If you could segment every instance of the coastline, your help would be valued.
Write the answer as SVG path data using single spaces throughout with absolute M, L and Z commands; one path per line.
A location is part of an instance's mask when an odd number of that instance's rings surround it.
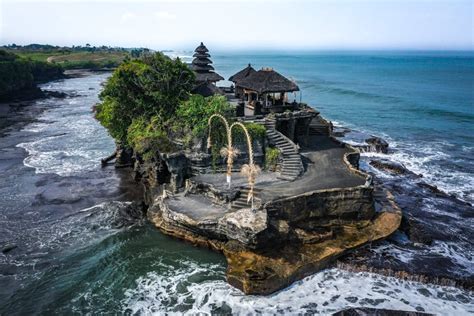
M 234 311 L 246 311 L 244 305 L 250 304 L 263 312 L 273 310 L 263 302 L 268 301 L 273 306 L 284 309 L 289 308 L 284 302 L 289 298 L 295 300 L 295 302 L 317 302 L 319 306 L 317 310 L 327 310 L 332 306 L 347 306 L 349 303 L 345 301 L 345 297 L 352 299 L 353 294 L 343 285 L 341 277 L 349 278 L 348 282 L 353 286 L 358 282 L 362 280 L 366 281 L 373 286 L 386 282 L 385 286 L 389 289 L 398 291 L 400 289 L 393 285 L 402 282 L 390 279 L 390 283 L 384 278 L 376 275 L 356 273 L 346 273 L 341 270 L 328 269 L 311 276 L 276 294 L 270 296 L 266 296 L 264 300 L 257 300 L 252 297 L 242 298 L 241 293 L 233 289 L 226 286 L 223 279 L 224 271 L 220 272 L 221 268 L 224 264 L 220 256 L 202 249 L 198 249 L 166 237 L 162 237 L 159 232 L 154 232 L 157 228 L 151 227 L 145 231 L 157 236 L 149 240 L 142 240 L 143 237 L 119 237 L 124 234 L 128 236 L 132 233 L 119 233 L 117 237 L 100 244 L 100 251 L 98 248 L 98 253 L 92 252 L 86 256 L 94 256 L 100 254 L 106 259 L 105 262 L 87 268 L 92 262 L 78 261 L 85 266 L 86 271 L 92 272 L 86 276 L 80 275 L 81 279 L 85 277 L 88 282 L 92 282 L 85 288 L 80 282 L 77 290 L 70 290 L 74 293 L 82 295 L 93 292 L 94 296 L 81 297 L 80 302 L 84 302 L 88 306 L 82 308 L 89 311 L 115 311 L 119 312 L 126 309 L 148 311 L 152 309 L 165 312 L 174 311 L 173 307 L 165 305 L 168 303 L 160 300 L 158 296 L 154 299 L 156 293 L 163 293 L 172 297 L 179 297 L 184 295 L 199 302 L 192 305 L 194 309 L 215 310 L 208 305 L 214 300 L 222 299 L 222 295 L 233 298 L 228 303 Z M 91 290 L 85 290 L 91 287 L 96 281 L 91 279 L 91 275 L 96 275 L 94 271 L 104 271 L 104 264 L 106 264 L 106 269 L 116 269 L 116 263 L 117 259 L 124 263 L 119 270 L 119 274 L 112 274 L 119 278 L 128 275 L 129 283 L 120 283 L 123 288 L 126 288 L 128 293 L 122 301 L 116 301 L 112 307 L 98 298 L 105 296 L 100 290 L 100 286 L 92 286 Z M 443 290 L 433 286 L 423 286 L 418 284 L 414 285 L 410 283 L 401 283 L 400 291 L 409 284 L 414 293 L 399 293 L 392 297 L 383 295 L 378 292 L 374 294 L 392 300 L 397 301 L 401 298 L 405 298 L 411 301 L 410 297 L 420 296 L 416 289 L 423 291 L 427 288 L 436 295 L 444 295 L 445 291 L 448 293 L 453 293 L 453 289 Z M 359 251 L 354 252 L 354 257 L 363 260 L 374 256 L 380 260 L 380 257 L 372 251 L 386 245 L 386 241 L 381 243 L 372 244 L 365 247 Z M 44 296 L 45 291 L 51 288 L 57 288 L 61 279 L 60 277 L 57 283 L 51 283 L 46 274 L 42 279 L 41 284 L 36 284 L 35 289 L 37 288 L 42 292 L 34 292 L 43 301 L 48 301 L 48 298 Z M 108 225 L 113 218 L 108 217 L 111 211 L 108 208 L 104 209 L 98 208 L 93 214 L 102 214 L 104 217 L 103 225 Z M 191 266 L 187 266 L 182 263 L 178 266 L 166 265 L 171 259 L 167 258 L 175 252 L 179 262 L 190 262 Z M 64 312 L 76 307 L 65 302 L 59 302 L 52 306 L 59 306 Z M 131 253 L 122 254 L 117 258 L 117 247 L 111 245 L 119 245 L 119 249 L 123 248 L 124 242 Z M 27 304 L 18 305 L 18 302 L 12 302 L 12 306 L 16 306 L 15 310 L 20 311 L 30 311 Z M 101 192 L 106 188 L 112 189 L 115 182 L 111 181 L 95 188 Z M 9 252 L 9 256 L 16 256 L 24 250 L 24 246 L 19 243 L 19 248 L 15 249 Z M 88 221 L 81 220 L 76 223 L 78 229 L 81 230 L 88 228 Z M 322 296 L 321 300 L 314 299 L 315 296 L 321 295 L 320 289 L 322 283 L 327 290 L 326 294 Z M 75 278 L 77 271 L 68 270 L 67 265 L 61 270 L 65 269 L 69 278 Z M 177 293 L 173 291 L 175 283 L 180 288 L 189 288 L 183 293 Z M 45 176 L 41 176 L 41 181 L 44 188 L 53 183 L 45 180 Z M 136 267 L 141 267 L 145 266 L 149 269 L 139 273 L 129 265 Z M 427 282 L 427 284 L 437 284 L 435 280 L 425 279 L 414 279 L 417 281 Z M 68 188 L 73 183 L 77 183 L 80 179 L 74 178 L 72 183 L 64 182 L 64 189 Z M 214 258 L 211 265 L 203 264 L 198 264 L 203 260 L 207 262 L 205 258 Z M 392 305 L 398 306 L 402 309 L 414 308 L 416 300 L 412 305 Z M 308 310 L 305 303 L 299 303 L 294 306 L 303 310 Z M 48 193 L 49 198 L 54 199 L 58 197 L 53 194 L 54 190 L 50 189 L 45 193 Z M 128 191 L 138 187 L 134 181 L 129 187 L 124 190 Z M 347 258 L 347 261 L 342 258 L 336 262 L 336 267 L 340 262 L 350 262 L 354 259 Z M 114 171 L 112 168 L 108 167 L 103 170 L 107 173 L 120 171 L 121 170 Z M 385 257 L 389 265 L 394 265 L 393 259 L 389 257 Z M 33 301 L 36 302 L 35 308 L 44 308 L 41 302 Z M 212 279 L 203 283 L 196 282 L 196 277 L 205 280 Z M 167 288 L 161 286 L 166 286 L 167 282 L 172 280 L 174 285 Z M 112 255 L 102 254 L 104 246 Z M 128 170 L 123 168 L 125 178 L 129 179 Z M 54 234 L 57 227 L 52 227 L 47 230 Z M 371 263 L 366 267 L 370 270 L 377 265 Z M 81 253 L 81 249 L 74 247 L 74 253 Z M 24 293 L 20 292 L 16 294 L 18 298 L 24 297 Z M 325 300 L 329 303 L 328 308 L 321 304 Z M 87 181 L 96 181 L 86 174 Z M 61 205 L 57 205 L 53 208 L 59 212 Z M 53 290 L 59 295 L 64 295 L 66 294 L 57 290 Z M 428 312 L 431 308 L 420 303 Z M 140 247 L 139 256 L 133 255 Z M 212 300 L 207 303 L 205 297 L 209 296 Z M 359 300 L 367 295 L 363 291 Z M 91 303 L 94 305 L 94 309 L 88 309 Z M 127 258 L 136 258 L 130 263 Z M 33 291 L 31 287 L 27 286 L 28 291 Z M 136 299 L 141 305 L 133 303 Z M 96 160 L 94 162 L 97 166 L 100 162 Z M 85 238 L 78 234 L 76 238 Z M 159 270 L 162 264 L 165 270 Z M 427 298 L 428 302 L 432 302 L 432 298 Z M 72 299 L 76 297 L 75 296 L 66 296 Z M 113 288 L 113 284 L 105 283 Z M 387 306 L 384 302 L 379 306 Z M 179 271 L 179 275 L 175 276 L 176 271 Z M 342 295 L 340 299 L 335 298 L 339 295 Z M 298 311 L 293 308 L 292 311 L 296 313 Z M 144 292 L 147 298 L 143 299 Z M 422 261 L 416 264 L 422 265 Z M 324 279 L 329 277 L 331 281 Z M 354 305 L 360 305 L 357 303 L 351 303 Z M 77 186 L 77 189 L 84 190 Z M 90 214 L 88 211 L 83 214 Z M 395 242 L 390 239 L 390 243 Z M 395 263 L 395 267 L 400 265 Z M 198 273 L 192 271 L 202 271 Z M 402 274 L 399 279 L 403 279 Z M 337 285 L 337 289 L 332 288 Z M 369 254 L 364 255 L 365 251 Z M 374 295 L 371 291 L 369 294 Z M 445 301 L 441 300 L 440 304 Z M 67 257 L 63 259 L 67 261 Z M 40 264 L 36 267 L 40 268 Z M 304 295 L 303 299 L 300 295 Z M 23 151 L 23 149 L 17 149 Z

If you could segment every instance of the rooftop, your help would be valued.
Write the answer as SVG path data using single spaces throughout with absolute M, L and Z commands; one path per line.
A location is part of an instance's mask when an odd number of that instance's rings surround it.
M 229 77 L 229 81 L 231 81 L 235 83 L 239 82 L 250 75 L 256 72 L 256 70 L 252 67 L 250 63 L 249 62 L 248 66 L 241 70 L 235 74 L 233 76 Z
M 271 68 L 263 68 L 260 70 L 252 73 L 238 82 L 236 84 L 240 87 L 258 92 L 259 94 L 277 92 L 288 92 L 299 91 L 299 87 L 292 81 L 288 79 Z

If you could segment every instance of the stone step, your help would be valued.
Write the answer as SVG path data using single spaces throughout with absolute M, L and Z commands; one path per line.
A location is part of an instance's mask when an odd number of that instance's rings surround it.
M 296 167 L 300 168 L 301 167 L 301 163 L 299 162 L 284 162 L 282 165 L 283 168 L 288 167 Z
M 300 165 L 283 165 L 281 171 L 282 169 L 282 172 L 286 171 L 290 171 L 297 170 L 299 172 L 302 168 L 302 166 Z

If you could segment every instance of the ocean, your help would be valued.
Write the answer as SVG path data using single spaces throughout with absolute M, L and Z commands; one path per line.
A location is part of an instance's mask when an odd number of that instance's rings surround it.
M 222 255 L 163 236 L 141 216 L 131 218 L 127 211 L 140 197 L 140 189 L 124 171 L 100 167 L 100 160 L 114 150 L 113 140 L 92 117 L 91 108 L 98 100 L 101 84 L 110 74 L 98 73 L 44 84 L 43 89 L 65 92 L 69 97 L 39 100 L 21 105 L 11 105 L 0 120 L 13 119 L 0 133 L 0 247 L 13 249 L 0 254 L 0 314 L 100 313 L 153 314 L 209 313 L 228 314 L 295 314 L 312 313 L 329 314 L 350 306 L 358 306 L 423 311 L 446 315 L 466 315 L 474 312 L 474 294 L 466 288 L 404 280 L 367 272 L 352 272 L 339 268 L 331 268 L 312 275 L 270 296 L 246 296 L 225 282 L 225 260 Z M 430 245 L 413 245 L 402 232 L 357 254 L 369 265 L 388 264 L 419 274 L 434 274 L 453 279 L 473 280 L 474 211 L 470 204 L 474 202 L 474 52 L 212 52 L 215 70 L 226 78 L 251 63 L 255 68 L 270 67 L 297 82 L 302 93 L 295 96 L 317 109 L 339 129 L 347 129 L 342 139 L 356 145 L 373 135 L 385 139 L 389 144 L 389 153 L 368 152 L 361 155 L 361 168 L 374 174 L 378 184 L 391 190 L 404 212 L 424 223 L 434 240 Z M 396 175 L 371 167 L 374 159 L 402 164 L 412 173 Z M 187 62 L 192 52 L 173 52 Z

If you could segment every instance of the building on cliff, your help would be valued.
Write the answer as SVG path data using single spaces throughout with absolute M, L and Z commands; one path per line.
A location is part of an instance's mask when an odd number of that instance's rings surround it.
M 235 90 L 243 101 L 246 109 L 246 115 L 257 115 L 271 112 L 276 113 L 280 113 L 286 110 L 295 110 L 298 105 L 295 98 L 292 102 L 288 102 L 288 93 L 300 91 L 298 85 L 294 82 L 285 77 L 271 68 L 266 67 L 258 71 L 247 70 L 247 76 L 241 78 L 233 76 L 236 85 Z M 244 72 L 248 67 L 243 70 Z
M 241 87 L 240 89 L 239 82 L 245 79 L 250 75 L 251 75 L 257 71 L 252 67 L 250 63 L 249 62 L 248 66 L 236 73 L 230 77 L 229 76 L 229 81 L 233 82 L 235 86 L 235 95 L 236 97 L 240 97 L 243 95 L 243 91 Z
M 215 72 L 210 57 L 209 51 L 205 45 L 201 41 L 201 44 L 195 49 L 195 53 L 193 55 L 194 58 L 190 66 L 195 73 L 196 77 L 196 84 L 192 92 L 198 94 L 205 96 L 210 96 L 214 94 L 223 94 L 216 86 L 216 82 L 225 79 Z

